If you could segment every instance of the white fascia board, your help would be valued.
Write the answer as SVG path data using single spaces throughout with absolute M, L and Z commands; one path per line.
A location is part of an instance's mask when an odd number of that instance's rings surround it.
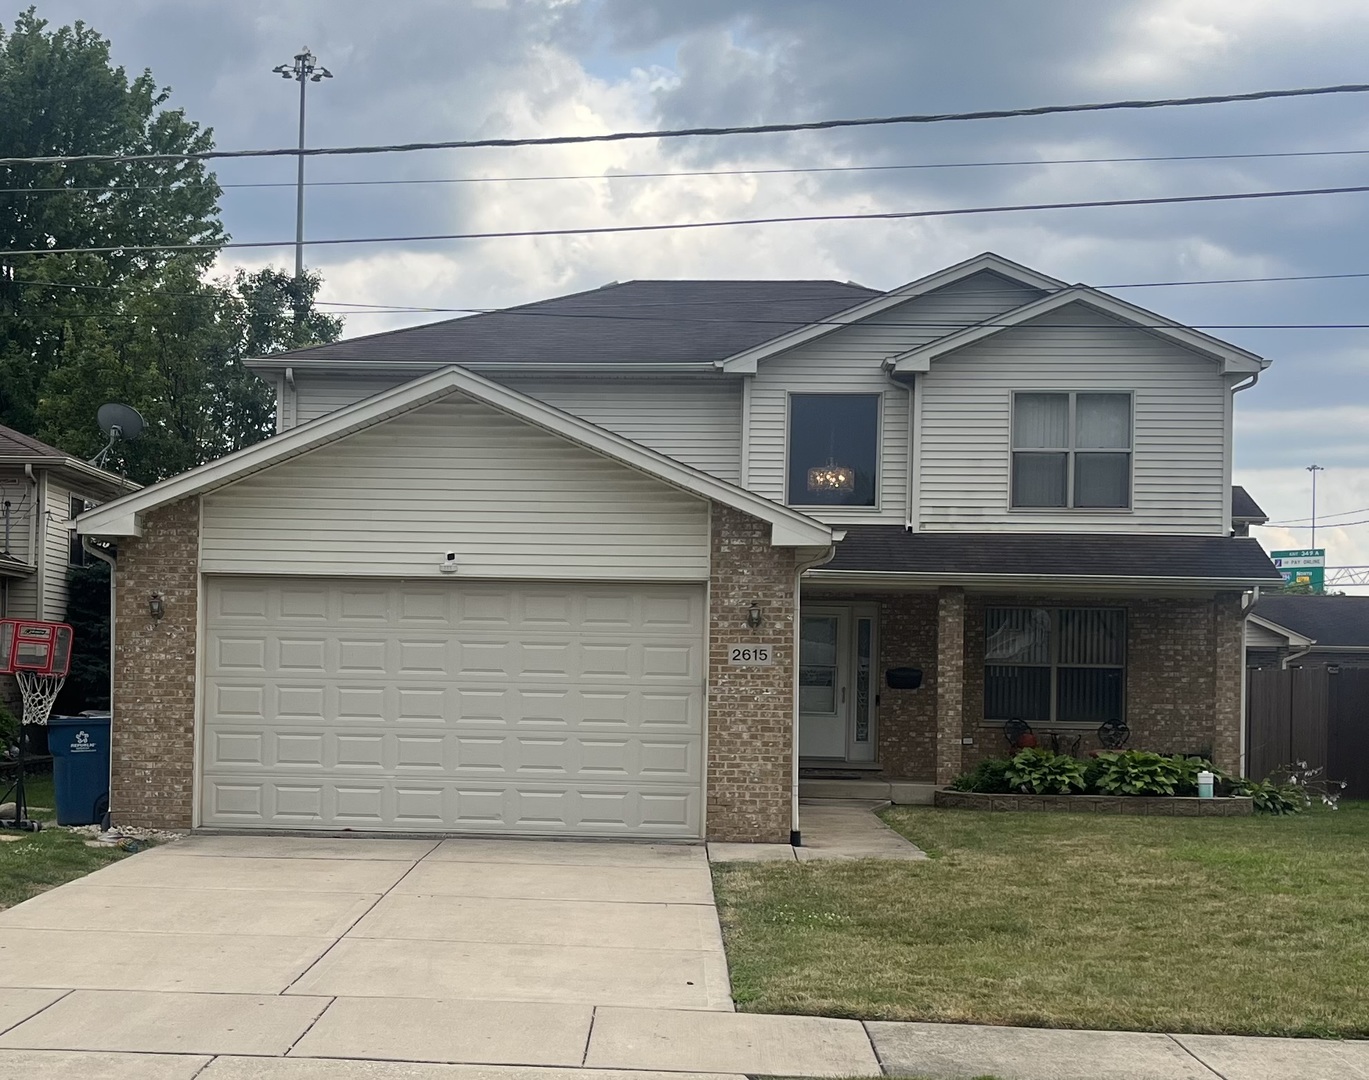
M 614 374 L 717 375 L 717 363 L 711 361 L 679 362 L 620 362 L 574 363 L 535 361 L 526 362 L 510 361 L 491 362 L 471 361 L 461 365 L 465 370 L 480 373 L 547 375 L 601 375 Z M 340 376 L 355 375 L 359 376 L 392 375 L 415 377 L 440 371 L 452 366 L 450 362 L 415 363 L 371 360 L 363 358 L 341 359 L 306 358 L 301 360 L 288 361 L 278 356 L 245 361 L 246 366 L 258 374 L 284 372 L 288 367 L 297 372 L 320 372 Z
M 1248 614 L 1246 620 L 1288 640 L 1289 645 L 1295 647 L 1307 647 L 1315 644 L 1315 639 L 1310 638 L 1273 621 L 1255 614 Z
M 1089 287 L 1077 285 L 996 316 L 990 323 L 972 326 L 891 358 L 891 368 L 898 373 L 930 371 L 930 362 L 945 354 L 978 342 L 1069 305 L 1079 303 L 1168 340 L 1220 363 L 1222 373 L 1259 373 L 1269 366 L 1270 361 L 1241 348 Z
M 1033 288 L 1053 291 L 1067 288 L 1066 283 L 991 253 L 984 253 L 899 287 L 831 316 L 820 323 L 800 328 L 726 358 L 718 364 L 723 370 L 741 373 L 755 373 L 761 360 L 810 341 L 879 313 L 887 309 L 981 272 L 991 272 Z
M 695 496 L 716 501 L 772 524 L 774 546 L 826 546 L 832 542 L 832 529 L 816 520 L 691 467 L 524 394 L 457 367 L 449 367 L 324 416 L 245 449 L 99 507 L 78 518 L 77 531 L 84 535 L 136 535 L 137 517 L 150 509 L 212 491 L 457 392 Z
M 913 573 L 886 571 L 814 570 L 804 576 L 824 584 L 859 586 L 919 587 L 924 588 L 946 585 L 999 589 L 1024 588 L 1048 592 L 1092 590 L 1101 588 L 1122 590 L 1173 589 L 1216 591 L 1244 590 L 1275 584 L 1271 579 L 1063 575 L 1055 574 L 989 574 Z
M 31 465 L 36 469 L 58 470 L 65 473 L 67 481 L 74 481 L 77 486 L 82 482 L 102 487 L 105 491 L 125 493 L 138 490 L 142 487 L 135 482 L 72 457 L 57 457 L 34 455 L 0 455 L 0 466 L 16 466 Z

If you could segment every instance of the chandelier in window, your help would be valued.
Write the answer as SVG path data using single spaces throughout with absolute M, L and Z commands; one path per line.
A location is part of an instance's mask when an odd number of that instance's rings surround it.
M 849 466 L 838 465 L 830 458 L 826 464 L 808 469 L 807 477 L 807 491 L 815 493 L 848 493 L 855 490 L 855 470 Z

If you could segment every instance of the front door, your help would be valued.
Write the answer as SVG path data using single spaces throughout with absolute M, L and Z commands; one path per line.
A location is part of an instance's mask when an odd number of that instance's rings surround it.
M 803 605 L 800 616 L 799 695 L 799 750 L 800 758 L 831 762 L 873 762 L 875 757 L 875 709 L 874 678 L 876 611 L 872 605 Z

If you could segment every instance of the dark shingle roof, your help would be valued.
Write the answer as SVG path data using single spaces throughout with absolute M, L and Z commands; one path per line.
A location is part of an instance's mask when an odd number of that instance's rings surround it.
M 48 457 L 64 459 L 70 456 L 63 451 L 6 426 L 0 425 L 0 456 L 33 457 Z
M 1263 596 L 1252 609 L 1255 614 L 1315 641 L 1318 646 L 1344 646 L 1369 648 L 1369 596 L 1294 595 Z
M 1064 580 L 1078 577 L 1179 578 L 1242 580 L 1254 584 L 1281 584 L 1281 576 L 1255 539 L 1226 537 L 1077 534 L 943 533 L 910 533 L 901 526 L 849 526 L 833 560 L 819 569 L 827 571 L 873 571 L 933 575 L 1050 575 Z
M 672 363 L 716 361 L 852 307 L 881 294 L 858 285 L 833 281 L 738 281 L 648 280 L 632 281 L 480 315 L 459 318 L 273 355 L 270 360 L 360 360 L 414 364 L 552 362 L 570 364 L 597 363 Z
M 1261 524 L 1268 521 L 1268 516 L 1242 486 L 1233 486 L 1231 496 L 1231 511 L 1233 520 Z

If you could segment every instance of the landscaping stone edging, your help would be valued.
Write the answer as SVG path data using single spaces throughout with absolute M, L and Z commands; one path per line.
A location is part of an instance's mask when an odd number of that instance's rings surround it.
M 1253 799 L 1246 797 L 1206 798 L 1165 796 L 1159 797 L 1099 795 L 1039 795 L 962 792 L 940 787 L 934 793 L 933 800 L 936 807 L 1001 812 L 1063 812 L 1176 817 L 1239 817 L 1253 815 Z

